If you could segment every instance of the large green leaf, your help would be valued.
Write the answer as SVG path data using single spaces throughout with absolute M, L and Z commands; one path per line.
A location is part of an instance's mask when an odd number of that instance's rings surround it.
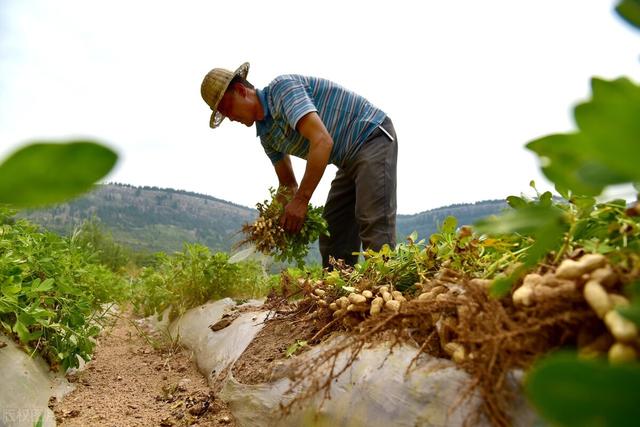
M 636 28 L 640 29 L 640 0 L 622 0 L 616 8 L 617 13 L 624 19 Z
M 570 190 L 576 194 L 592 196 L 598 195 L 608 185 L 640 181 L 640 171 L 636 161 L 640 156 L 640 87 L 626 78 L 609 81 L 592 78 L 592 99 L 576 107 L 574 111 L 575 118 L 579 131 L 572 133 L 550 135 L 530 142 L 526 146 L 541 157 L 543 173 L 558 186 Z
M 6 203 L 18 207 L 36 206 L 51 203 L 60 202 L 89 190 L 95 182 L 104 177 L 113 167 L 117 160 L 117 154 L 109 148 L 93 142 L 83 141 L 76 141 L 67 143 L 34 143 L 22 148 L 15 152 L 0 165 L 0 203 Z
M 601 360 L 579 360 L 574 354 L 559 353 L 543 359 L 534 366 L 527 376 L 525 386 L 526 394 L 544 418 L 559 425 L 580 427 L 599 426 L 637 426 L 640 420 L 640 365 L 636 363 L 612 366 Z

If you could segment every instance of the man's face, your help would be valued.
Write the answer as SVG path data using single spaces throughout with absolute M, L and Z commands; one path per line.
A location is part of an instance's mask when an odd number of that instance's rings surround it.
M 244 124 L 248 127 L 252 126 L 255 121 L 252 106 L 248 97 L 248 93 L 244 87 L 240 85 L 236 85 L 233 89 L 227 91 L 222 98 L 218 106 L 218 111 L 232 121 L 236 121 Z

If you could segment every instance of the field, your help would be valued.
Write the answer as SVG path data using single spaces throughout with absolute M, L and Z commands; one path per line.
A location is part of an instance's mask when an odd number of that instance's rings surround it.
M 259 261 L 232 261 L 228 252 L 213 252 L 203 245 L 185 242 L 181 252 L 140 256 L 111 239 L 96 223 L 87 222 L 68 236 L 57 235 L 16 217 L 17 210 L 63 201 L 87 191 L 112 168 L 117 156 L 97 142 L 76 140 L 65 144 L 38 142 L 18 150 L 0 165 L 0 331 L 28 355 L 42 357 L 50 368 L 83 385 L 69 401 L 50 402 L 59 422 L 68 426 L 111 420 L 90 392 L 108 384 L 136 398 L 106 401 L 129 413 L 121 422 L 130 425 L 191 425 L 235 425 L 234 406 L 220 397 L 230 373 L 245 384 L 267 384 L 285 363 L 292 398 L 277 403 L 284 417 L 313 402 L 330 400 L 333 384 L 343 380 L 369 352 L 382 349 L 384 361 L 408 347 L 413 351 L 400 382 L 412 383 L 425 360 L 442 360 L 469 378 L 451 410 L 478 396 L 479 402 L 463 421 L 469 424 L 512 425 L 514 405 L 523 394 L 540 419 L 555 425 L 636 425 L 640 416 L 640 336 L 640 168 L 636 167 L 640 158 L 640 86 L 626 78 L 607 80 L 592 78 L 592 97 L 574 108 L 576 131 L 542 137 L 525 145 L 540 158 L 543 173 L 555 186 L 556 194 L 541 192 L 530 182 L 536 197 L 508 196 L 506 211 L 471 224 L 459 224 L 455 216 L 446 218 L 435 233 L 425 237 L 414 233 L 396 246 L 362 251 L 362 261 L 353 267 L 334 259 L 330 269 L 305 264 L 310 244 L 327 230 L 319 207 L 310 206 L 301 234 L 290 236 L 277 224 L 282 208 L 275 197 L 258 204 L 258 218 L 242 227 L 246 243 L 290 266 L 271 275 Z M 158 315 L 174 325 L 195 309 L 226 297 L 231 308 L 210 326 L 215 334 L 232 330 L 244 316 L 266 316 L 262 331 L 244 347 L 232 365 L 216 367 L 215 375 L 207 371 L 208 384 L 195 372 L 190 349 L 180 347 L 181 338 L 154 324 Z M 635 200 L 601 198 L 602 192 L 615 184 L 633 188 Z M 622 2 L 618 13 L 636 28 L 640 26 L 635 2 Z M 119 376 L 117 360 L 131 355 L 130 381 Z M 403 404 L 400 399 L 384 403 L 392 409 Z M 59 167 L 76 163 L 89 164 L 88 168 Z M 255 298 L 265 299 L 259 303 L 241 304 Z

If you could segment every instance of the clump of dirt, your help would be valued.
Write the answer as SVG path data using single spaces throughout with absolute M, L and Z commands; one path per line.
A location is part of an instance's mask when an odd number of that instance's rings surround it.
M 109 425 L 144 426 L 183 426 L 196 424 L 202 426 L 236 426 L 235 420 L 224 402 L 216 397 L 201 374 L 197 370 L 190 351 L 180 347 L 153 329 L 144 321 L 127 312 L 113 319 L 113 323 L 105 329 L 99 338 L 92 361 L 88 363 L 85 369 L 68 375 L 68 379 L 76 384 L 76 389 L 61 401 L 52 400 L 49 406 L 53 409 L 58 424 L 65 426 Z

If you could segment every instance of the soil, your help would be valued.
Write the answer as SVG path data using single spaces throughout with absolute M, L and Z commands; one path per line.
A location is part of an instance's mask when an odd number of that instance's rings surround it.
M 214 395 L 203 376 L 198 372 L 191 352 L 176 345 L 151 328 L 144 319 L 138 318 L 128 311 L 113 318 L 110 326 L 106 327 L 98 340 L 93 358 L 84 369 L 68 375 L 68 379 L 76 384 L 76 389 L 60 402 L 51 401 L 49 406 L 53 409 L 58 424 L 64 426 L 183 426 L 187 425 L 202 426 L 236 426 L 236 422 L 225 403 Z
M 289 346 L 300 340 L 306 340 L 312 337 L 318 331 L 318 327 L 311 321 L 289 318 L 283 319 L 273 319 L 268 321 L 260 332 L 253 340 L 233 366 L 233 377 L 242 384 L 257 384 L 269 381 L 274 367 L 282 360 L 287 359 L 286 352 Z M 295 353 L 298 354 L 304 351 L 308 348 L 303 346 Z

